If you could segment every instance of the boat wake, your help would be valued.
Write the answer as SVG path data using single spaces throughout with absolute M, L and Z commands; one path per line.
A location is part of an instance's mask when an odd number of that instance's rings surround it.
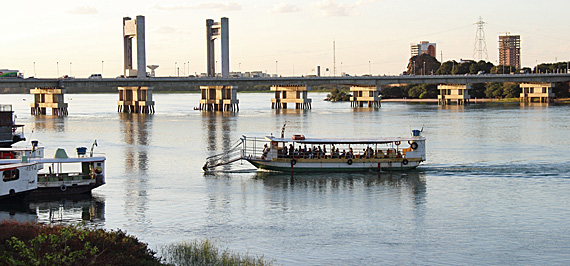
M 502 177 L 525 178 L 543 178 L 547 177 L 556 178 L 570 178 L 570 174 L 567 169 L 570 167 L 570 162 L 553 163 L 551 162 L 527 162 L 508 162 L 501 164 L 475 163 L 471 164 L 458 164 L 454 165 L 444 164 L 427 164 L 422 167 L 422 170 L 431 175 L 450 176 L 493 176 Z

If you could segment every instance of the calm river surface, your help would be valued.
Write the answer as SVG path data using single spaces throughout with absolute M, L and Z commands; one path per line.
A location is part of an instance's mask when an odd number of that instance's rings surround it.
M 16 216 L 36 215 L 38 221 L 71 223 L 86 220 L 88 224 L 108 229 L 120 229 L 136 236 L 156 250 L 165 244 L 209 238 L 236 252 L 262 255 L 282 265 L 568 265 L 570 261 L 570 105 L 472 104 L 464 107 L 427 104 L 384 103 L 379 110 L 351 109 L 350 104 L 323 102 L 324 93 L 310 93 L 314 108 L 308 111 L 286 110 L 277 111 L 270 108 L 271 94 L 240 93 L 240 112 L 234 113 L 208 113 L 192 110 L 198 103 L 199 94 L 154 94 L 156 115 L 117 114 L 117 94 L 68 94 L 69 117 L 31 116 L 29 106 L 33 99 L 32 95 L 2 95 L 1 103 L 12 103 L 19 123 L 25 124 L 26 138 L 39 140 L 46 149 L 46 156 L 53 156 L 56 148 L 62 147 L 72 154 L 77 146 L 89 147 L 96 138 L 99 145 L 94 151 L 107 155 L 107 184 L 97 189 L 87 199 L 34 202 Z M 410 130 L 424 127 L 423 135 L 427 138 L 427 160 L 417 171 L 388 173 L 297 174 L 292 181 L 289 174 L 258 172 L 246 162 L 206 175 L 200 170 L 206 157 L 222 151 L 235 143 L 241 135 L 255 136 L 276 135 L 287 120 L 286 135 L 298 133 L 313 137 L 358 137 L 409 136 Z

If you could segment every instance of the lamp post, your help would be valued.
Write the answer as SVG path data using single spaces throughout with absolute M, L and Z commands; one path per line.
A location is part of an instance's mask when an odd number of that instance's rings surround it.
M 101 75 L 103 76 L 104 65 L 104 61 L 102 59 L 101 64 Z
M 425 60 L 423 63 L 423 75 L 426 75 Z
M 276 71 L 275 72 L 277 76 L 278 74 L 278 61 L 276 60 L 275 62 L 276 66 L 275 67 Z
M 34 73 L 34 77 L 36 77 L 36 71 L 35 62 L 33 62 Z
M 177 66 L 177 62 L 175 62 L 175 70 L 174 68 L 175 72 L 175 76 L 176 74 Z
M 340 64 L 341 64 L 340 70 L 341 74 L 341 76 L 343 72 L 342 69 L 343 64 L 342 60 Z
M 371 75 L 371 62 L 369 59 L 369 75 Z
M 242 62 L 238 63 L 238 69 L 241 74 L 241 63 Z
M 57 73 L 57 77 L 59 77 L 59 64 L 60 63 L 56 62 Z
M 70 74 L 68 75 L 72 76 L 72 62 L 70 62 Z

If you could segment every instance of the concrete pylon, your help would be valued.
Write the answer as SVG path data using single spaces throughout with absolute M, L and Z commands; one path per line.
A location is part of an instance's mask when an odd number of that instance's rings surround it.
M 124 73 L 125 77 L 133 77 L 142 78 L 146 77 L 146 60 L 145 37 L 145 17 L 138 15 L 134 21 L 129 17 L 123 17 L 123 29 L 124 51 Z M 136 43 L 137 52 L 137 69 L 133 69 L 132 54 L 132 38 L 136 36 L 137 45 Z
M 221 41 L 221 59 L 222 77 L 226 78 L 229 77 L 229 21 L 227 17 L 223 17 L 220 22 L 215 22 L 211 19 L 206 20 L 207 42 L 207 75 L 210 77 L 214 77 L 216 73 L 215 67 L 215 51 L 214 40 L 220 37 Z

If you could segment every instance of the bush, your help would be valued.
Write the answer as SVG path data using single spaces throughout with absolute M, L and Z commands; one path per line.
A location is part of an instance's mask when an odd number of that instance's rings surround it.
M 267 261 L 262 257 L 255 257 L 247 255 L 243 255 L 232 253 L 227 250 L 219 250 L 211 241 L 207 240 L 200 242 L 196 240 L 194 242 L 188 243 L 187 242 L 169 245 L 162 248 L 162 252 L 166 262 L 170 264 L 179 265 L 241 265 L 245 266 L 252 265 L 257 265 L 261 266 L 266 265 L 272 265 L 272 261 Z
M 107 231 L 100 229 L 87 229 L 80 226 L 54 226 L 31 223 L 21 223 L 13 221 L 2 221 L 0 225 L 0 260 L 7 265 L 161 265 L 160 258 L 155 257 L 155 252 L 149 249 L 146 244 L 133 237 L 121 231 Z

